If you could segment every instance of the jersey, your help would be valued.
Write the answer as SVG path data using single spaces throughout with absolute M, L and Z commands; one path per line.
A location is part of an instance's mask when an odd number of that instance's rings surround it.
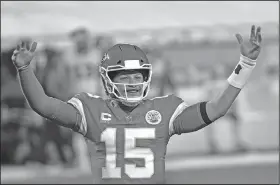
M 94 183 L 104 183 L 108 184 L 113 183 L 165 183 L 165 160 L 166 148 L 169 140 L 172 135 L 192 131 L 204 124 L 196 106 L 190 109 L 188 105 L 181 99 L 173 95 L 142 101 L 132 112 L 128 114 L 123 111 L 115 100 L 106 100 L 88 93 L 80 93 L 69 100 L 68 103 L 75 107 L 82 116 L 82 120 L 78 122 L 73 130 L 82 134 L 86 141 L 89 152 Z M 186 121 L 187 116 L 190 120 Z M 188 127 L 194 127 L 194 129 Z

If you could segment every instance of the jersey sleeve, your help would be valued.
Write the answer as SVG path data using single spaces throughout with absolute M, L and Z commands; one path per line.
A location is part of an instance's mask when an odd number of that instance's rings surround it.
M 179 102 L 181 102 L 177 107 L 171 117 L 169 124 L 169 135 L 171 136 L 175 134 L 181 135 L 179 134 L 183 133 L 194 132 L 206 126 L 211 123 L 211 121 L 208 117 L 206 113 L 206 102 L 196 103 L 198 104 L 189 105 L 184 101 L 180 98 L 177 97 L 173 98 L 173 101 L 177 101 L 182 100 Z
M 174 95 L 171 95 L 167 98 L 169 98 L 169 102 L 168 103 L 171 107 L 172 114 L 170 115 L 172 115 L 169 121 L 169 134 L 171 137 L 174 133 L 174 127 L 173 125 L 175 120 L 178 116 L 187 106 L 187 104 L 180 98 Z
M 87 132 L 87 125 L 85 113 L 83 103 L 81 102 L 85 101 L 86 97 L 86 95 L 85 93 L 81 93 L 76 95 L 66 102 L 71 105 L 78 111 L 81 116 L 81 119 L 79 120 L 77 120 L 75 127 L 74 126 L 73 130 L 85 136 Z
M 71 105 L 78 111 L 81 116 L 81 119 L 78 119 L 74 128 L 72 129 L 75 131 L 85 136 L 87 135 L 88 131 L 90 128 L 90 126 L 88 122 L 87 115 L 89 115 L 90 114 L 85 111 L 89 111 L 88 107 L 88 105 L 90 101 L 92 105 L 93 103 L 97 108 L 98 106 L 97 99 L 100 97 L 92 95 L 89 93 L 80 93 L 76 95 L 66 102 Z

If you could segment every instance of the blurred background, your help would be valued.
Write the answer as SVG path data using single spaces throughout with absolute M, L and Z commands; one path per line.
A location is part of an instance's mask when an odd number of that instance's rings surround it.
M 105 50 L 117 43 L 129 43 L 138 45 L 146 52 L 153 66 L 153 75 L 150 97 L 173 93 L 181 97 L 190 104 L 209 99 L 218 94 L 223 88 L 228 77 L 239 60 L 239 48 L 234 33 L 241 33 L 245 39 L 249 37 L 251 25 L 255 24 L 262 27 L 263 44 L 258 63 L 248 83 L 239 96 L 227 115 L 208 127 L 198 132 L 172 137 L 169 143 L 166 160 L 167 183 L 252 183 L 278 183 L 279 167 L 279 16 L 279 1 L 202 2 L 140 2 L 99 2 L 53 1 L 23 2 L 1 1 L 1 183 L 92 183 L 86 146 L 81 136 L 67 129 L 56 126 L 40 116 L 30 109 L 20 89 L 16 71 L 11 60 L 12 53 L 19 40 L 38 41 L 36 57 L 32 66 L 46 93 L 50 96 L 65 100 L 82 91 L 104 96 L 97 71 L 97 66 Z

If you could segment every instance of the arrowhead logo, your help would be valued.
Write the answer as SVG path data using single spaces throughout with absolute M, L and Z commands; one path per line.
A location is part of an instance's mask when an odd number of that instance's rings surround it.
M 107 54 L 109 53 L 105 53 L 103 56 L 101 63 L 105 62 L 107 59 L 110 59 L 109 55 Z

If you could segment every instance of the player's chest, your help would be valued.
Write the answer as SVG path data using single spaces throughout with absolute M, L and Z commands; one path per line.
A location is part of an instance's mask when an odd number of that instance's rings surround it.
M 108 144 L 113 146 L 117 142 L 124 143 L 129 146 L 132 146 L 136 144 L 135 142 L 140 145 L 155 144 L 159 142 L 163 142 L 167 139 L 166 136 L 168 136 L 168 121 L 158 110 L 150 110 L 144 111 L 141 113 L 131 114 L 120 117 L 114 115 L 114 113 L 109 111 L 105 111 L 100 113 L 99 127 L 100 131 L 100 141 L 107 141 Z

